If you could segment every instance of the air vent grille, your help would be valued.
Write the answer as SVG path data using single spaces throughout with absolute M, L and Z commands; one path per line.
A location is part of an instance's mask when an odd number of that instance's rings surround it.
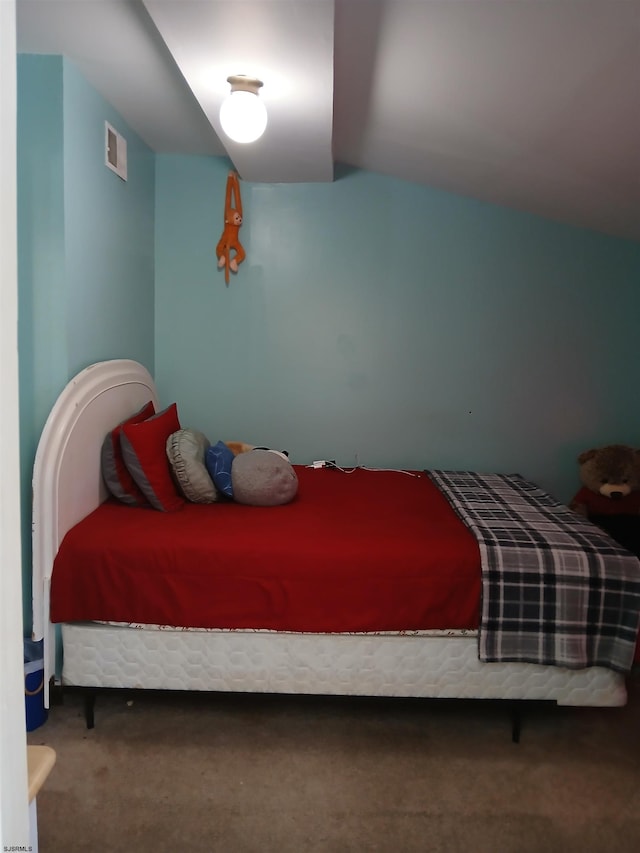
M 105 121 L 105 165 L 116 173 L 123 180 L 127 181 L 127 143 L 123 136 L 111 125 Z

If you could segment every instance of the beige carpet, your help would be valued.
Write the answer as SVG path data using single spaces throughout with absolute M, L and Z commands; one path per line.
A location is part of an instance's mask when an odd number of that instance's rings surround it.
M 180 853 L 335 853 L 439 851 L 443 853 L 533 853 L 538 851 L 623 853 L 640 850 L 640 676 L 631 679 L 629 704 L 623 709 L 571 709 L 539 704 L 525 708 L 521 743 L 512 744 L 508 708 L 500 703 L 276 696 L 104 692 L 97 697 L 95 730 L 85 729 L 81 694 L 68 692 L 63 705 L 52 708 L 47 724 L 28 735 L 29 742 L 51 745 L 57 752 L 57 763 L 38 798 L 40 853 L 73 853 L 77 851 Z

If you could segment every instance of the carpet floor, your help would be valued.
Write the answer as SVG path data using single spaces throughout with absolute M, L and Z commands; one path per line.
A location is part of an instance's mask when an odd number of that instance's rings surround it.
M 57 762 L 37 799 L 40 853 L 130 853 L 367 853 L 457 853 L 623 853 L 640 850 L 640 674 L 629 679 L 629 704 L 619 709 L 561 708 L 542 703 L 525 706 L 520 744 L 512 743 L 509 707 L 499 702 L 104 691 L 98 695 L 94 730 L 84 727 L 82 691 L 66 691 L 63 704 L 52 707 L 46 724 L 27 735 L 29 744 L 46 744 L 56 749 Z

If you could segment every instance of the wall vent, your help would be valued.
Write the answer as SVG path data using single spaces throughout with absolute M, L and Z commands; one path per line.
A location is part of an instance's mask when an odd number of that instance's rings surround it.
M 127 143 L 123 136 L 116 131 L 114 127 L 105 121 L 105 165 L 116 173 L 121 178 L 126 181 L 127 179 Z

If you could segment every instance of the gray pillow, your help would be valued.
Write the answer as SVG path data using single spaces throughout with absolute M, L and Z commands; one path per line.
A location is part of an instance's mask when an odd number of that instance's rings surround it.
M 274 506 L 288 503 L 296 496 L 298 488 L 298 479 L 293 467 L 286 457 L 277 451 L 256 449 L 236 455 L 232 462 L 231 475 L 234 500 L 239 503 L 260 506 Z
M 166 453 L 177 485 L 181 493 L 188 501 L 198 503 L 211 503 L 219 500 L 219 494 L 211 478 L 205 465 L 205 453 L 210 443 L 204 434 L 196 430 L 190 429 L 180 429 L 169 436 L 166 443 Z

